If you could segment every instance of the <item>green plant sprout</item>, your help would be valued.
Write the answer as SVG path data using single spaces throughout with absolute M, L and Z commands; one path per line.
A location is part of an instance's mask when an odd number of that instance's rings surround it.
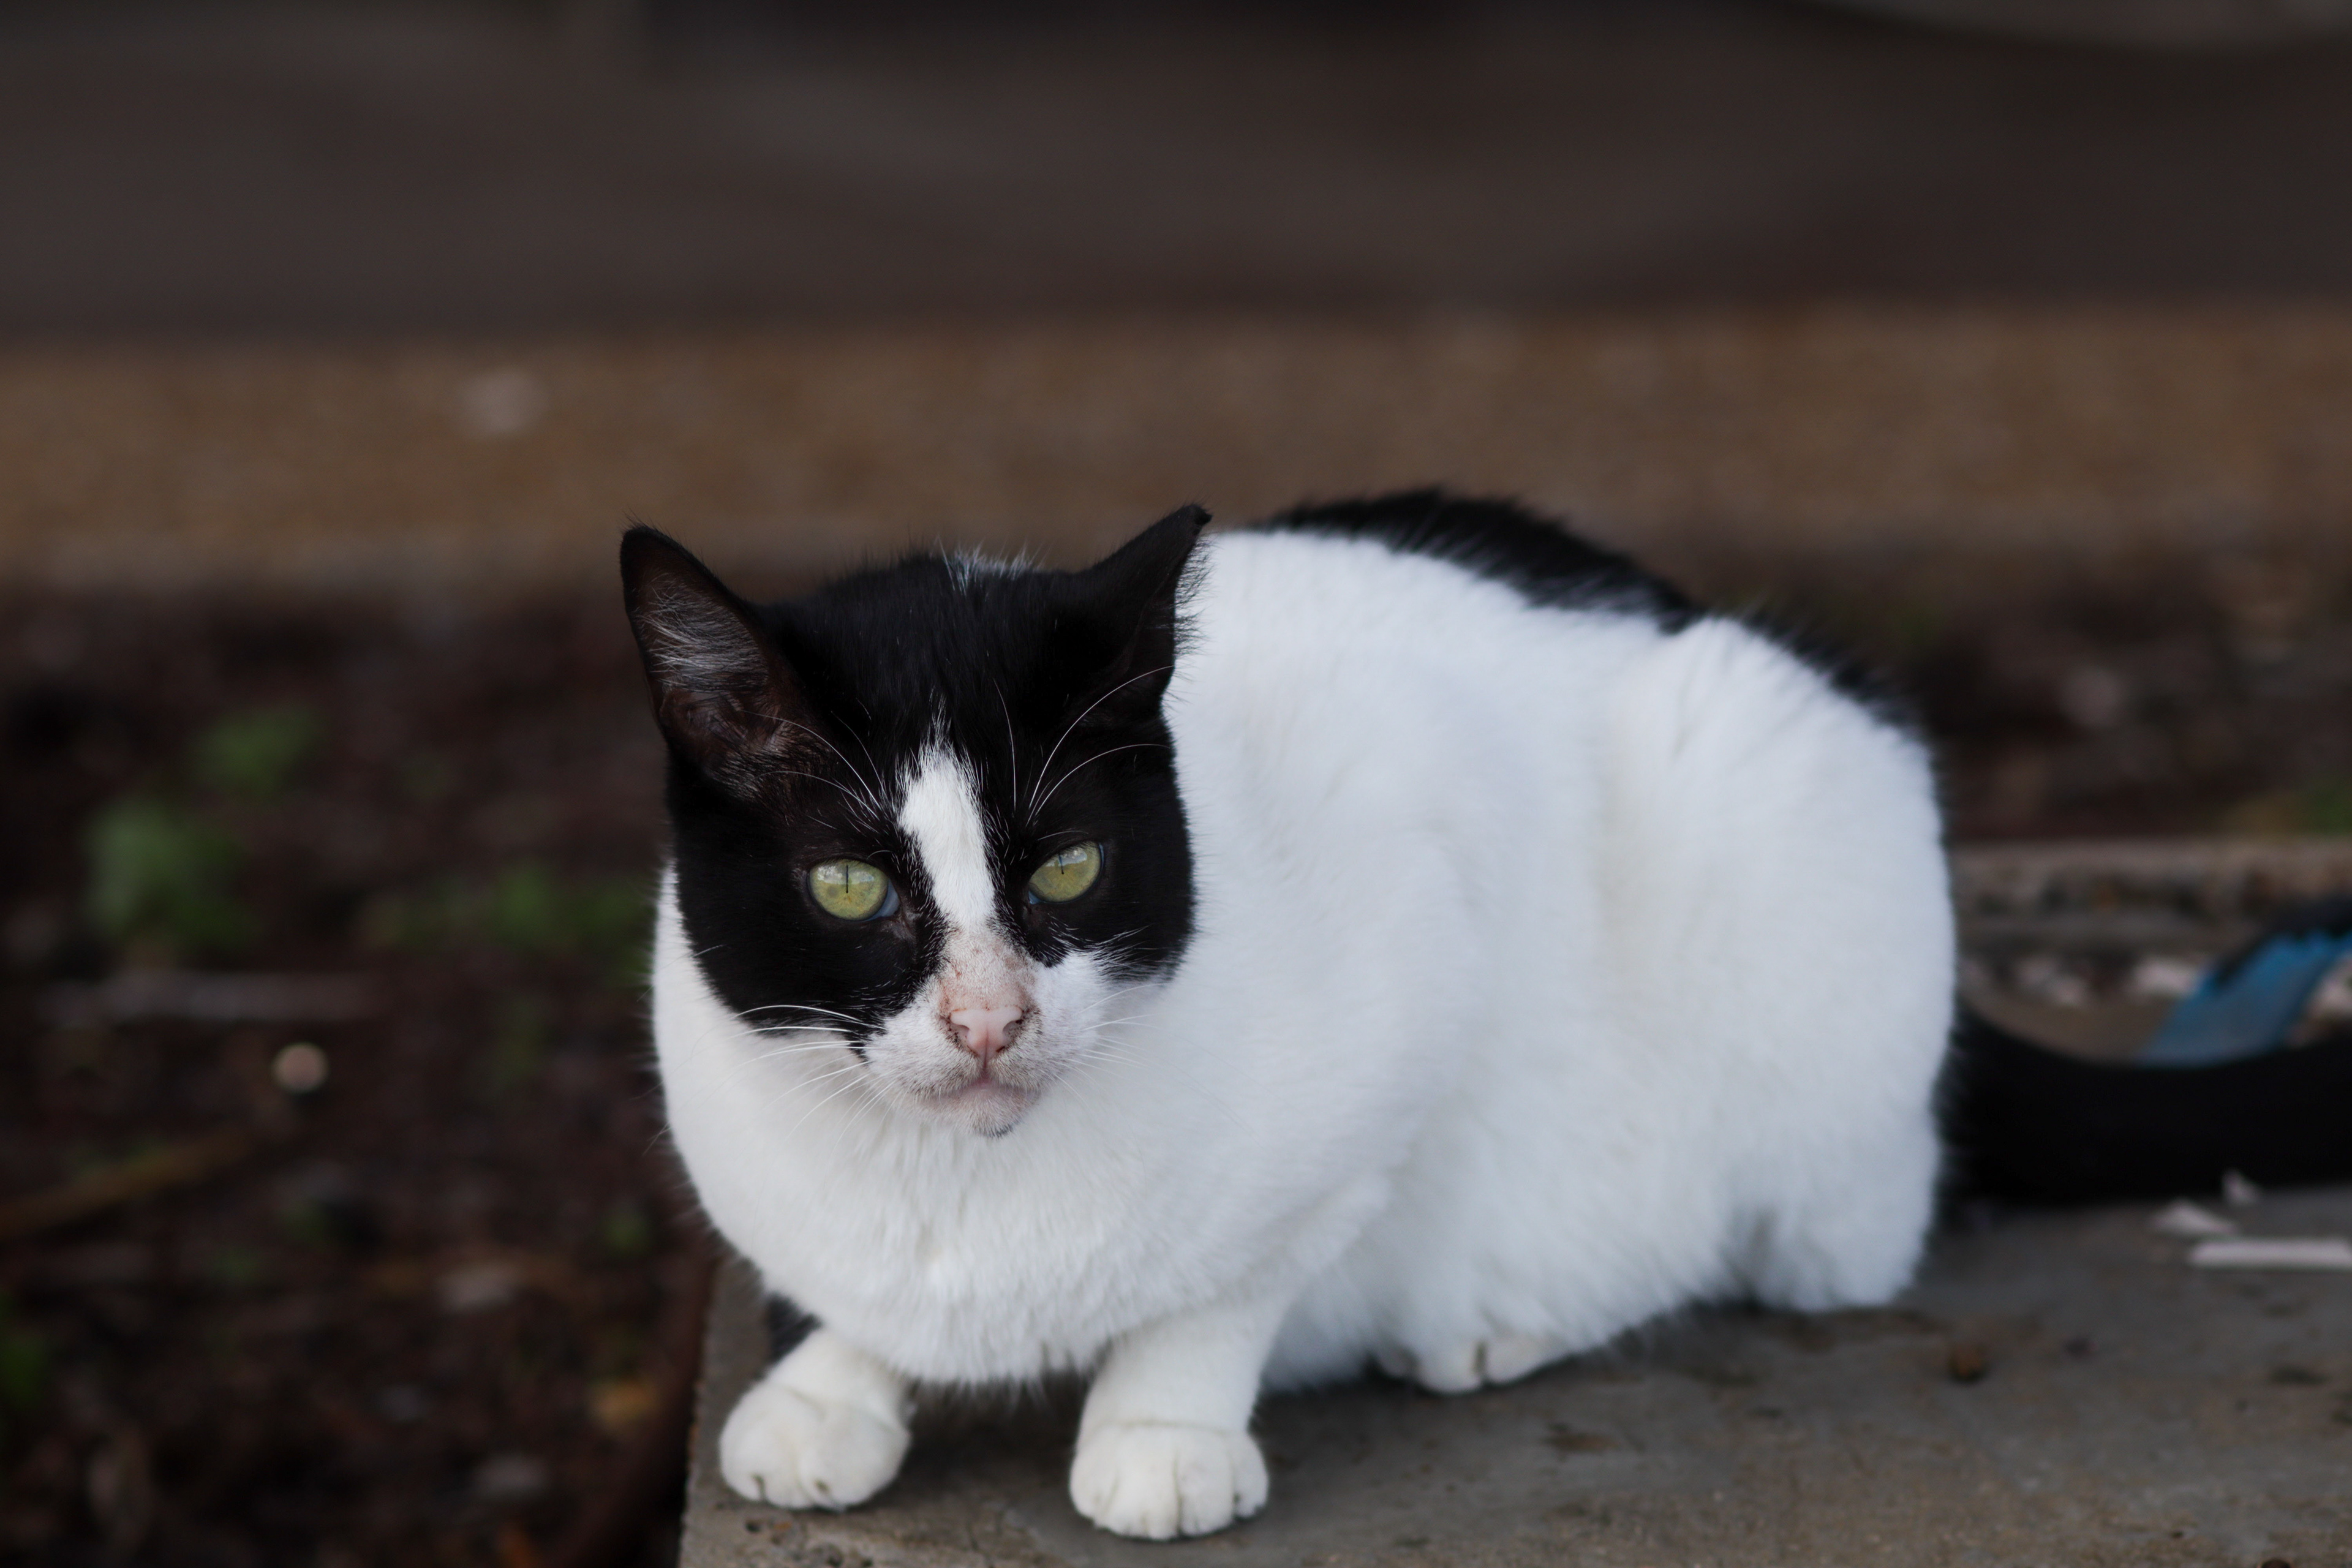
M 297 703 L 236 712 L 216 721 L 196 738 L 190 753 L 191 772 L 201 787 L 212 792 L 258 802 L 282 795 L 299 768 L 313 755 L 324 739 L 324 726 L 311 709 Z
M 89 827 L 87 844 L 91 871 L 85 897 L 86 913 L 99 933 L 116 942 L 159 942 L 175 952 L 227 952 L 246 946 L 256 933 L 254 918 L 235 897 L 231 885 L 244 856 L 231 836 L 167 801 L 132 796 L 116 800 L 100 808 Z

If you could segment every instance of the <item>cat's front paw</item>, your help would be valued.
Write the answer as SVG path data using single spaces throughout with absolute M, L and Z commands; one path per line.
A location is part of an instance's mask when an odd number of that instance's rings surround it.
M 720 1472 L 730 1488 L 743 1496 L 781 1507 L 845 1509 L 870 1498 L 894 1479 L 909 1444 L 907 1426 L 853 1402 L 829 1400 L 793 1387 L 772 1375 L 743 1395 L 727 1419 L 719 1442 Z
M 1157 1540 L 1209 1533 L 1259 1512 L 1267 1499 L 1266 1469 L 1255 1444 L 1245 1432 L 1160 1423 L 1115 1423 L 1097 1428 L 1081 1438 L 1071 1474 L 1071 1496 L 1078 1510 L 1097 1525 L 1118 1534 Z

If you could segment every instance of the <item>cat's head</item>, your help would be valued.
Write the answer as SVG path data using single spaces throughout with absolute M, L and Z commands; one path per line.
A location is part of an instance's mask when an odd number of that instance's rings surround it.
M 1172 970 L 1192 931 L 1191 856 L 1161 703 L 1178 651 L 1186 571 L 1206 513 L 1187 507 L 1089 569 L 1066 574 L 925 555 L 845 578 L 803 599 L 757 606 L 740 598 L 682 547 L 651 528 L 632 529 L 621 547 L 625 599 L 667 746 L 677 895 L 688 939 L 716 994 L 756 1029 L 793 1038 L 903 1110 L 997 1134 L 1011 1129 L 1051 1084 L 1102 1047 L 1102 1031 L 1135 1008 L 1129 991 Z

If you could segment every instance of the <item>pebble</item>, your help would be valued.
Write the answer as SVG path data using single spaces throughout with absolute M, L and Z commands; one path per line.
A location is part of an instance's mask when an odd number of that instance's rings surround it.
M 282 1047 L 272 1059 L 271 1076 L 280 1089 L 292 1095 L 307 1096 L 321 1089 L 328 1079 L 330 1068 L 326 1053 L 317 1045 L 308 1042 L 297 1042 Z

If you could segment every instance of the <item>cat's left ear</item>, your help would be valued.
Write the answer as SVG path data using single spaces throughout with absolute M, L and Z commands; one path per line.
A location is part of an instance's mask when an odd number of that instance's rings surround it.
M 1092 706 L 1097 719 L 1135 718 L 1156 711 L 1172 673 L 1181 631 L 1181 600 L 1193 552 L 1210 514 L 1198 505 L 1188 505 L 1163 518 L 1095 566 L 1075 574 L 1076 612 L 1066 625 L 1068 656 L 1087 675 L 1076 686 L 1075 700 L 1080 707 Z

